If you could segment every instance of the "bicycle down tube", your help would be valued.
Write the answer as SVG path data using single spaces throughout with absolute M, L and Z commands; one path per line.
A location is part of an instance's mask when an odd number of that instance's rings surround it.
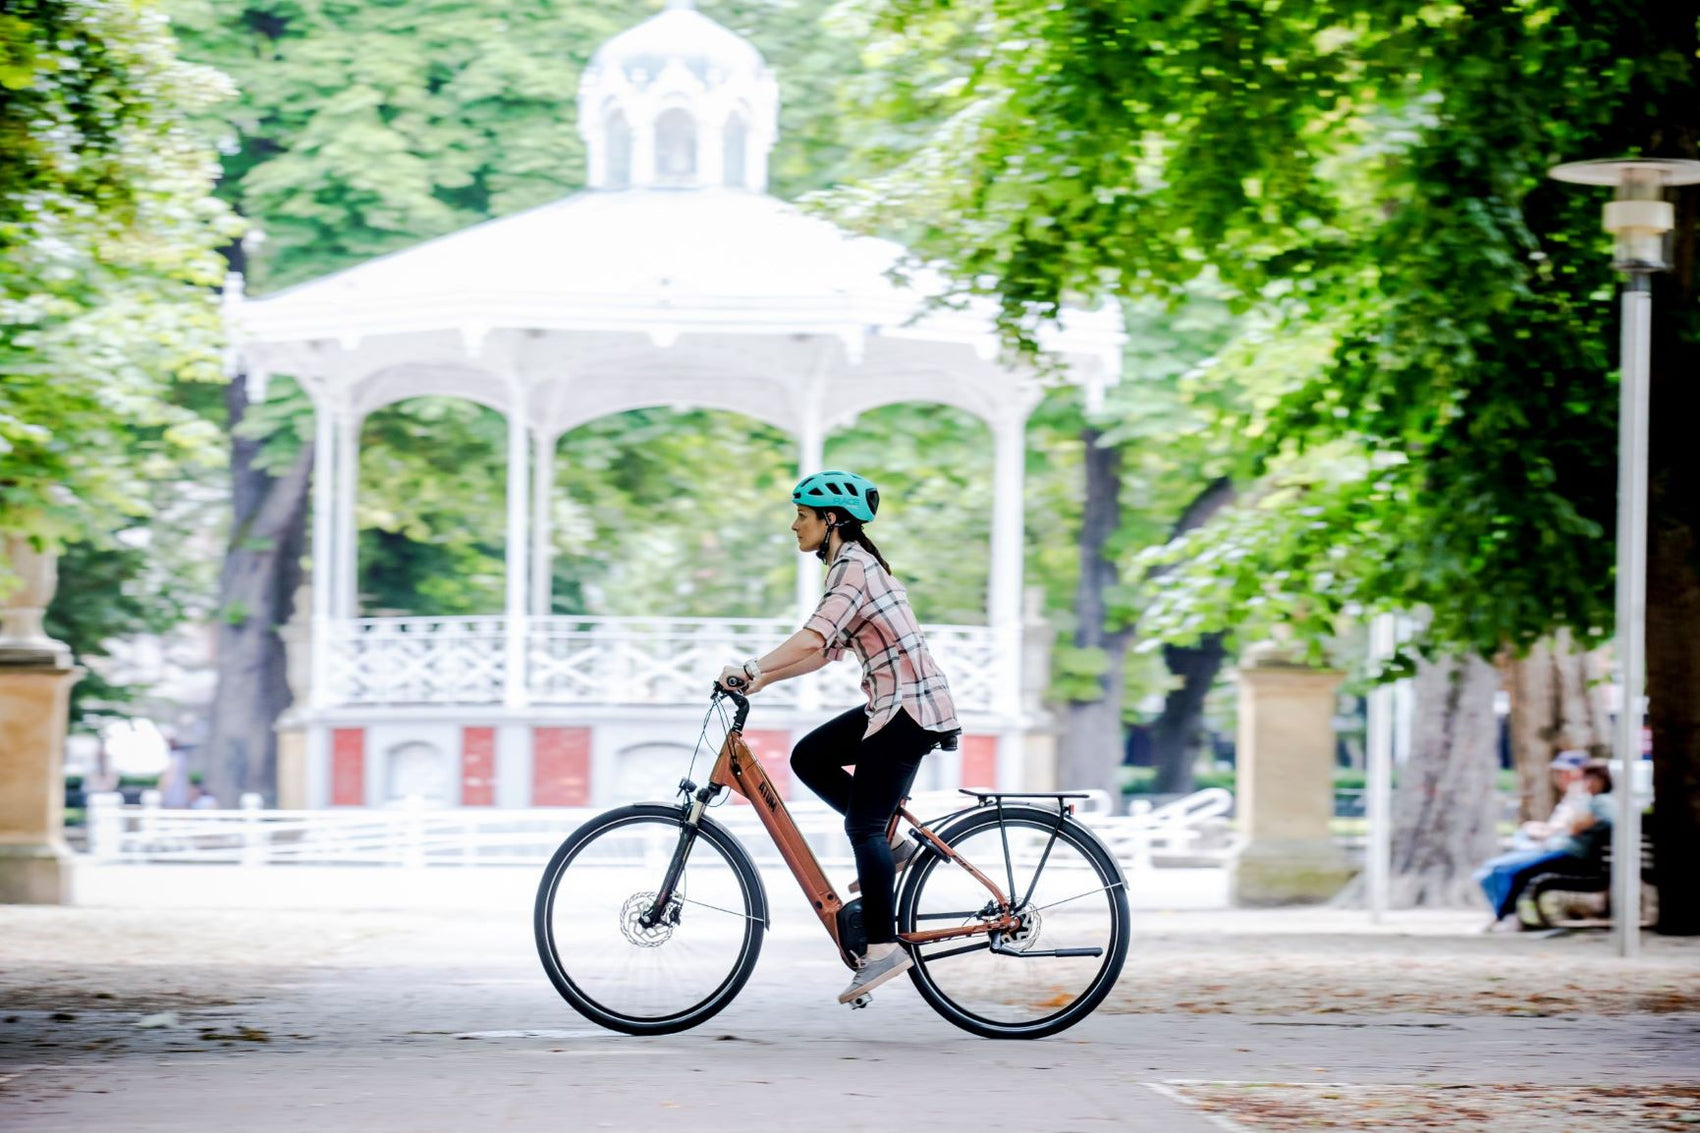
M 838 916 L 843 903 L 792 818 L 762 764 L 743 741 L 740 727 L 748 699 L 728 693 L 740 709 L 738 720 L 728 732 L 709 779 L 710 788 L 723 787 L 749 800 L 809 902 L 849 966 L 854 966 L 854 958 L 847 953 L 840 938 Z M 1018 923 L 1011 913 L 1010 901 L 995 883 L 919 823 L 904 807 L 897 813 L 912 824 L 940 856 L 961 866 L 989 891 L 1001 915 L 995 919 L 958 927 L 900 934 L 900 939 L 909 944 L 921 944 L 947 939 L 1009 931 Z

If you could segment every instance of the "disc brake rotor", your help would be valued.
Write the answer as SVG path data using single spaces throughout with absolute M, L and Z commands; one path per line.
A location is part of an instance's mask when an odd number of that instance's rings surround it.
M 655 892 L 641 892 L 633 895 L 625 901 L 621 911 L 621 932 L 629 942 L 639 947 L 654 948 L 667 942 L 679 922 L 682 906 L 676 896 L 660 917 L 656 918 L 653 925 L 645 925 L 644 918 L 654 908 Z
M 1029 908 L 1015 913 L 1018 923 L 1015 928 L 1004 934 L 1003 939 L 1006 945 L 1015 951 L 1025 951 L 1031 948 L 1038 940 L 1042 927 L 1042 918 L 1037 910 Z

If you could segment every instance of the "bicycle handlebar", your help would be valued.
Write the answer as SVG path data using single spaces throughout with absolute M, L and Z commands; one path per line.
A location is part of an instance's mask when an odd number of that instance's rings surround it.
M 750 706 L 748 698 L 736 690 L 740 688 L 748 687 L 748 681 L 743 678 L 727 676 L 724 688 L 717 682 L 712 689 L 713 696 L 717 699 L 723 697 L 732 700 L 736 707 L 732 730 L 741 732 L 746 722 Z

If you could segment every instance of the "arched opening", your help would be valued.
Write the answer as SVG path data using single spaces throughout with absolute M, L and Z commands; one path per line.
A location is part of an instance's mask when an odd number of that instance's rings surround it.
M 491 613 L 503 609 L 505 584 L 507 423 L 502 413 L 454 396 L 425 396 L 399 401 L 373 411 L 363 422 L 359 447 L 359 488 L 355 505 L 358 545 L 356 614 L 362 616 L 453 616 Z
M 770 617 L 791 612 L 796 556 L 788 494 L 796 471 L 796 441 L 782 431 L 731 411 L 652 408 L 613 414 L 574 428 L 557 441 L 550 512 L 551 612 L 558 614 L 675 617 Z
M 657 117 L 655 125 L 655 173 L 657 185 L 685 185 L 694 183 L 697 176 L 697 135 L 696 124 L 689 112 L 681 108 L 673 108 L 665 111 Z
M 727 187 L 740 188 L 748 187 L 746 176 L 746 151 L 748 140 L 748 128 L 742 114 L 733 114 L 727 119 L 723 136 L 723 182 Z
M 923 623 L 986 624 L 994 473 L 994 441 L 986 423 L 960 408 L 930 403 L 904 403 L 881 406 L 861 414 L 853 425 L 829 436 L 824 447 L 825 467 L 853 469 L 873 479 L 881 488 L 882 510 L 868 532 L 907 589 L 916 615 Z
M 606 147 L 605 186 L 610 189 L 629 189 L 631 182 L 632 131 L 623 111 L 616 107 L 608 112 L 605 119 L 605 143 Z
M 422 741 L 409 741 L 390 749 L 385 758 L 385 801 L 389 803 L 416 802 L 431 806 L 449 806 L 452 777 L 448 759 L 436 746 Z

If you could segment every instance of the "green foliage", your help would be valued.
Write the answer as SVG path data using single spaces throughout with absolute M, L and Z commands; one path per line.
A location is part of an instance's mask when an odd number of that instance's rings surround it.
M 1105 295 L 1166 297 L 1212 276 L 1253 322 L 1219 365 L 1252 381 L 1239 404 L 1222 407 L 1266 478 L 1231 516 L 1141 564 L 1170 570 L 1145 596 L 1149 631 L 1178 641 L 1255 616 L 1290 621 L 1315 638 L 1332 632 L 1340 615 L 1378 609 L 1432 609 L 1426 646 L 1494 651 L 1567 625 L 1593 640 L 1608 631 L 1613 399 L 1609 375 L 1611 278 L 1598 229 L 1597 200 L 1542 179 L 1553 161 L 1621 152 L 1659 136 L 1658 120 L 1695 99 L 1693 60 L 1649 36 L 1648 10 L 1630 3 L 1346 6 L 1153 5 L 1140 0 L 1060 5 L 994 0 L 942 5 L 890 0 L 869 6 L 883 113 L 922 118 L 948 107 L 950 123 L 896 171 L 836 198 L 851 217 L 898 216 L 923 256 L 945 261 L 962 291 L 998 295 L 1007 340 L 1030 350 L 1036 328 L 1066 301 Z M 1176 428 L 1210 403 L 1183 396 Z M 948 64 L 934 61 L 941 44 L 956 45 Z
M 848 427 L 829 436 L 825 448 L 825 465 L 859 471 L 880 485 L 882 505 L 879 520 L 868 530 L 908 590 L 918 617 L 928 621 L 956 624 L 984 624 L 986 615 L 993 474 L 993 444 L 987 425 L 963 411 L 940 405 L 905 403 L 871 410 Z
M 236 231 L 227 212 L 208 197 L 217 168 L 210 147 L 188 124 L 229 92 L 218 74 L 179 62 L 162 16 L 153 3 L 70 3 L 30 0 L 0 14 L 0 454 L 0 527 L 54 542 L 91 536 L 145 510 L 145 484 L 175 462 L 202 453 L 216 441 L 212 430 L 170 396 L 174 381 L 222 381 L 216 287 L 223 268 L 213 249 Z

